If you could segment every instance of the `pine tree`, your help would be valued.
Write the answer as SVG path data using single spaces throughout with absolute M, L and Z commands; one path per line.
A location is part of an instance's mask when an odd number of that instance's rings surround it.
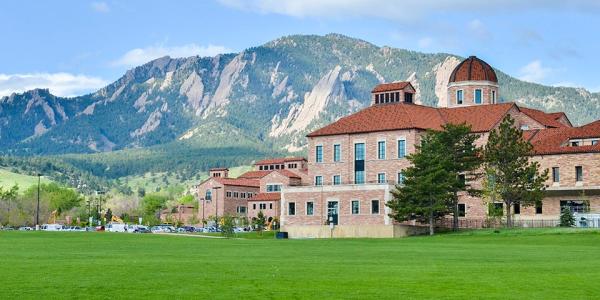
M 560 227 L 573 227 L 575 224 L 575 219 L 573 214 L 571 210 L 567 207 L 566 207 L 561 210 L 560 221 Z
M 440 150 L 441 144 L 434 133 L 430 132 L 423 136 L 422 142 L 417 152 L 407 157 L 413 165 L 405 170 L 405 178 L 403 186 L 399 186 L 392 193 L 394 198 L 387 204 L 392 210 L 390 217 L 400 222 L 411 220 L 416 220 L 420 222 L 429 224 L 429 231 L 430 235 L 434 235 L 434 221 L 445 216 L 448 212 L 448 203 L 452 197 L 452 191 L 453 181 L 448 170 L 452 164 L 448 155 L 442 154 Z
M 548 177 L 548 170 L 540 171 L 539 163 L 530 161 L 530 156 L 533 150 L 533 146 L 523 138 L 521 129 L 516 128 L 514 121 L 509 114 L 503 120 L 498 129 L 490 132 L 490 136 L 484 150 L 484 162 L 486 172 L 490 178 L 487 189 L 491 190 L 503 201 L 506 211 L 506 223 L 508 227 L 512 227 L 512 208 L 515 203 L 520 203 L 521 206 L 531 206 L 542 200 L 545 188 L 544 183 Z
M 453 196 L 448 205 L 453 217 L 453 229 L 457 231 L 459 214 L 458 207 L 459 192 L 466 192 L 472 196 L 479 196 L 481 191 L 472 187 L 469 182 L 474 182 L 481 177 L 480 169 L 482 162 L 481 153 L 481 149 L 474 144 L 480 136 L 476 134 L 471 134 L 471 126 L 464 124 L 457 125 L 449 123 L 443 127 L 443 130 L 434 133 L 441 145 L 439 149 L 441 155 L 447 155 L 450 161 L 448 170 L 452 183 L 451 188 Z

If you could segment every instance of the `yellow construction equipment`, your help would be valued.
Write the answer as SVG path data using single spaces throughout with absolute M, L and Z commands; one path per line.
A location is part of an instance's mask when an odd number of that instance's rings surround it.
M 112 222 L 122 223 L 121 224 L 125 222 L 120 218 L 117 216 L 113 215 L 111 219 Z

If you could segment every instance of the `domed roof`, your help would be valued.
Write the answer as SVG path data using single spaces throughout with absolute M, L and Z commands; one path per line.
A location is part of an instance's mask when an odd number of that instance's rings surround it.
M 461 62 L 454 70 L 450 76 L 449 83 L 455 82 L 470 81 L 490 81 L 496 83 L 498 82 L 496 74 L 492 67 L 484 61 L 480 59 L 475 56 L 470 56 L 470 57 Z

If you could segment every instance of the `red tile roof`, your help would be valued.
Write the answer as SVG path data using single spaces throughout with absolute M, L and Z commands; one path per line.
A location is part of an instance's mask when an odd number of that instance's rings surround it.
M 250 201 L 279 201 L 281 198 L 281 194 L 278 192 L 274 192 L 270 193 L 259 193 L 255 196 L 247 200 Z
M 395 82 L 391 83 L 386 83 L 377 85 L 372 91 L 372 93 L 384 92 L 389 91 L 402 90 L 409 86 L 413 87 L 412 86 L 410 82 Z
M 238 178 L 230 178 L 216 177 L 212 177 L 212 179 L 224 185 L 235 186 L 256 187 L 260 187 L 260 183 L 259 180 L 254 179 Z
M 283 175 L 289 178 L 300 178 L 300 176 L 293 172 L 286 169 L 282 169 L 284 170 L 276 170 L 274 171 L 278 172 Z
M 255 179 L 259 179 L 264 177 L 272 172 L 273 171 L 265 170 L 267 171 L 261 170 L 257 171 L 249 171 L 239 176 L 238 178 Z
M 227 168 L 213 168 L 209 169 L 209 171 L 219 171 L 230 170 Z
M 496 74 L 492 67 L 484 61 L 474 56 L 470 56 L 470 57 L 462 61 L 453 71 L 449 79 L 450 83 L 454 82 L 469 81 L 489 81 L 497 83 L 498 82 Z
M 534 152 L 539 155 L 577 153 L 581 153 L 600 152 L 600 144 L 595 145 L 575 146 L 571 146 L 567 143 L 572 139 L 589 138 L 600 138 L 600 121 L 598 121 L 579 127 L 569 127 L 553 128 L 525 131 L 524 134 L 524 138 L 530 141 L 534 147 Z
M 513 103 L 507 103 L 488 105 L 483 105 L 454 108 L 437 108 L 400 102 L 386 105 L 371 106 L 356 113 L 342 118 L 329 125 L 310 133 L 307 137 L 323 136 L 330 135 L 363 133 L 407 129 L 429 129 L 440 130 L 445 123 L 466 123 L 472 126 L 473 132 L 483 132 L 491 130 L 504 116 L 511 108 L 517 106 Z
M 565 114 L 561 112 L 555 113 L 546 113 L 540 110 L 522 107 L 520 107 L 520 111 L 538 122 L 543 125 L 547 127 L 554 128 L 566 127 L 566 125 L 562 123 L 557 120 L 558 119 Z
M 255 163 L 255 165 L 278 164 L 280 164 L 282 163 L 300 161 L 306 161 L 306 158 L 302 157 L 286 157 L 284 158 L 275 158 L 262 160 Z

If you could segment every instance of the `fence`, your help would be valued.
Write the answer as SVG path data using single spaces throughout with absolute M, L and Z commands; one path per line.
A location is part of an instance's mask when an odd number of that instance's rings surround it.
M 458 226 L 461 229 L 468 229 L 491 228 L 501 228 L 506 227 L 506 220 L 504 219 L 488 218 L 490 219 L 459 219 Z M 561 221 L 557 219 L 550 219 L 546 220 L 542 219 L 530 219 L 528 220 L 513 220 L 513 228 L 537 228 L 554 227 L 558 227 Z M 453 219 L 441 219 L 443 220 L 439 220 L 435 223 L 435 227 L 448 229 L 453 228 Z

